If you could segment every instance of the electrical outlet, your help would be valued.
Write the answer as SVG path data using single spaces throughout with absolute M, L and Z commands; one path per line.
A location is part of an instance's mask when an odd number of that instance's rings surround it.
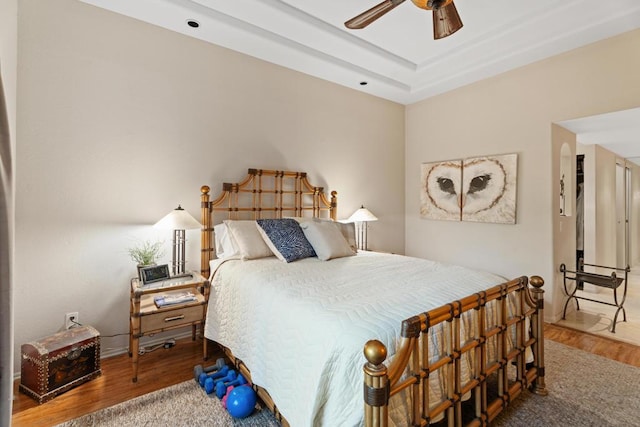
M 66 313 L 65 318 L 65 329 L 70 329 L 78 325 L 75 324 L 79 322 L 79 317 L 78 312 L 69 312 L 71 313 Z

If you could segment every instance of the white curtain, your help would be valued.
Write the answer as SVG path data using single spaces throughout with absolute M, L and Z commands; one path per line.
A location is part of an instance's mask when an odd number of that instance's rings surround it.
M 0 325 L 0 426 L 9 426 L 11 422 L 13 379 L 13 322 L 11 268 L 13 232 L 13 189 L 12 152 L 11 148 L 9 126 L 1 73 L 0 76 L 0 182 Z

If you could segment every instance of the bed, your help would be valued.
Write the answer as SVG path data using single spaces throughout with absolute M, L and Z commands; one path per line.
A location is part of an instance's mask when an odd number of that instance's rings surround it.
M 311 185 L 303 172 L 249 169 L 247 176 L 236 184 L 223 184 L 221 194 L 212 201 L 208 185 L 201 188 L 202 228 L 201 274 L 212 281 L 204 333 L 205 337 L 221 345 L 230 360 L 251 382 L 264 403 L 284 426 L 349 426 L 426 425 L 440 421 L 452 425 L 487 425 L 527 387 L 538 394 L 546 394 L 544 379 L 543 316 L 543 280 L 537 276 L 508 280 L 490 273 L 403 256 L 354 250 L 353 225 L 337 223 L 337 192 L 327 197 L 323 188 Z M 306 243 L 292 250 L 277 237 L 297 235 L 303 231 Z M 306 253 L 308 245 L 315 249 L 312 256 Z M 261 247 L 260 236 L 272 254 Z M 330 234 L 332 240 L 321 239 Z

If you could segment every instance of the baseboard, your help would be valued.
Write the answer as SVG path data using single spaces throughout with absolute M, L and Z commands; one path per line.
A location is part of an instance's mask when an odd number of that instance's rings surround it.
M 140 347 L 149 347 L 164 343 L 165 342 L 172 339 L 177 340 L 184 338 L 191 337 L 192 335 L 190 328 L 188 329 L 190 330 L 181 332 L 176 334 L 158 337 L 154 337 L 150 339 L 140 343 Z M 101 358 L 107 358 L 117 356 L 124 353 L 128 352 L 128 347 L 121 347 L 119 348 L 110 348 L 101 352 Z
M 553 324 L 559 321 L 562 317 L 561 313 L 553 314 L 545 312 L 544 321 L 545 323 L 549 323 Z

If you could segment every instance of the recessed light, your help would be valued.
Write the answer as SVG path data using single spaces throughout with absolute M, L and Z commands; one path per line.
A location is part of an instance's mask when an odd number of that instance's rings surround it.
M 187 20 L 187 24 L 191 27 L 194 28 L 198 28 L 200 25 L 197 21 L 193 20 Z
M 363 86 L 367 85 L 369 83 L 366 81 L 361 81 L 359 84 Z

